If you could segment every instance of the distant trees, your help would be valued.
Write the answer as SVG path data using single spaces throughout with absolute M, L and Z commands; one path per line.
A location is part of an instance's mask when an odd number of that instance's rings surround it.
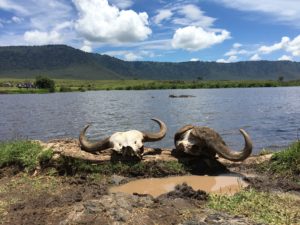
M 38 88 L 43 89 L 47 89 L 51 92 L 55 92 L 55 84 L 54 80 L 50 79 L 51 78 L 41 76 L 37 76 L 35 82 L 35 86 Z

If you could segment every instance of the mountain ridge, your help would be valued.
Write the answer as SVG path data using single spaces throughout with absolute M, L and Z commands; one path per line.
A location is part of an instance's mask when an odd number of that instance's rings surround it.
M 204 62 L 203 61 L 191 62 L 165 62 L 143 61 L 125 61 L 107 55 L 103 55 L 96 53 L 87 53 L 66 45 L 46 45 L 42 46 L 10 46 L 0 47 L 0 78 L 32 78 L 38 75 L 46 75 L 51 78 L 62 79 L 110 80 L 119 79 L 134 79 L 157 80 L 194 80 L 198 79 L 213 80 L 277 80 L 281 75 L 286 80 L 295 80 L 300 79 L 300 62 L 284 61 L 245 61 L 230 63 Z

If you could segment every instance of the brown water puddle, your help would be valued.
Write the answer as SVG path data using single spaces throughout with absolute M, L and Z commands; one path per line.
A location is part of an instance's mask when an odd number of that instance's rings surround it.
M 173 191 L 176 185 L 181 184 L 185 182 L 195 190 L 202 190 L 208 193 L 227 194 L 232 195 L 237 192 L 241 190 L 241 188 L 246 187 L 247 183 L 243 181 L 241 177 L 231 176 L 177 176 L 179 177 L 156 178 L 142 179 L 134 181 L 128 183 L 123 185 L 110 188 L 109 192 L 113 193 L 120 192 L 132 194 L 134 193 L 145 194 L 149 194 L 154 197 L 158 197 L 159 195 Z

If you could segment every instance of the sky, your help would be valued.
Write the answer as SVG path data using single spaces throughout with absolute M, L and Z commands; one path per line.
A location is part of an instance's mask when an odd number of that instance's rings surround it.
M 0 0 L 0 46 L 6 46 L 60 44 L 65 44 L 84 51 L 110 55 L 128 61 L 155 61 L 172 62 L 195 61 L 215 61 L 223 63 L 253 60 L 281 60 L 300 61 L 300 0 L 172 0 L 70 0 Z

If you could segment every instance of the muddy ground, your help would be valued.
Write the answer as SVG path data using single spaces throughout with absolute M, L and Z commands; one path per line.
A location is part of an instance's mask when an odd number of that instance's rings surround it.
M 0 169 L 0 224 L 22 225 L 51 224 L 67 225 L 76 224 L 130 224 L 134 225 L 143 224 L 163 224 L 201 225 L 208 224 L 256 224 L 244 216 L 232 216 L 225 213 L 212 210 L 207 207 L 207 193 L 199 192 L 193 190 L 187 186 L 178 186 L 175 191 L 156 198 L 146 195 L 132 195 L 121 193 L 109 194 L 108 189 L 110 186 L 128 182 L 130 180 L 139 178 L 128 178 L 122 174 L 123 176 L 114 175 L 110 176 L 90 174 L 79 174 L 71 176 L 60 176 L 56 174 L 51 174 L 51 170 L 35 176 L 22 172 L 17 168 L 6 168 Z M 259 190 L 287 192 L 300 196 L 300 185 L 283 178 L 273 180 L 271 176 L 257 175 L 255 168 L 261 161 L 268 160 L 270 156 L 262 156 L 250 158 L 243 163 L 231 163 L 224 160 L 219 161 L 232 172 L 244 175 L 251 186 Z

